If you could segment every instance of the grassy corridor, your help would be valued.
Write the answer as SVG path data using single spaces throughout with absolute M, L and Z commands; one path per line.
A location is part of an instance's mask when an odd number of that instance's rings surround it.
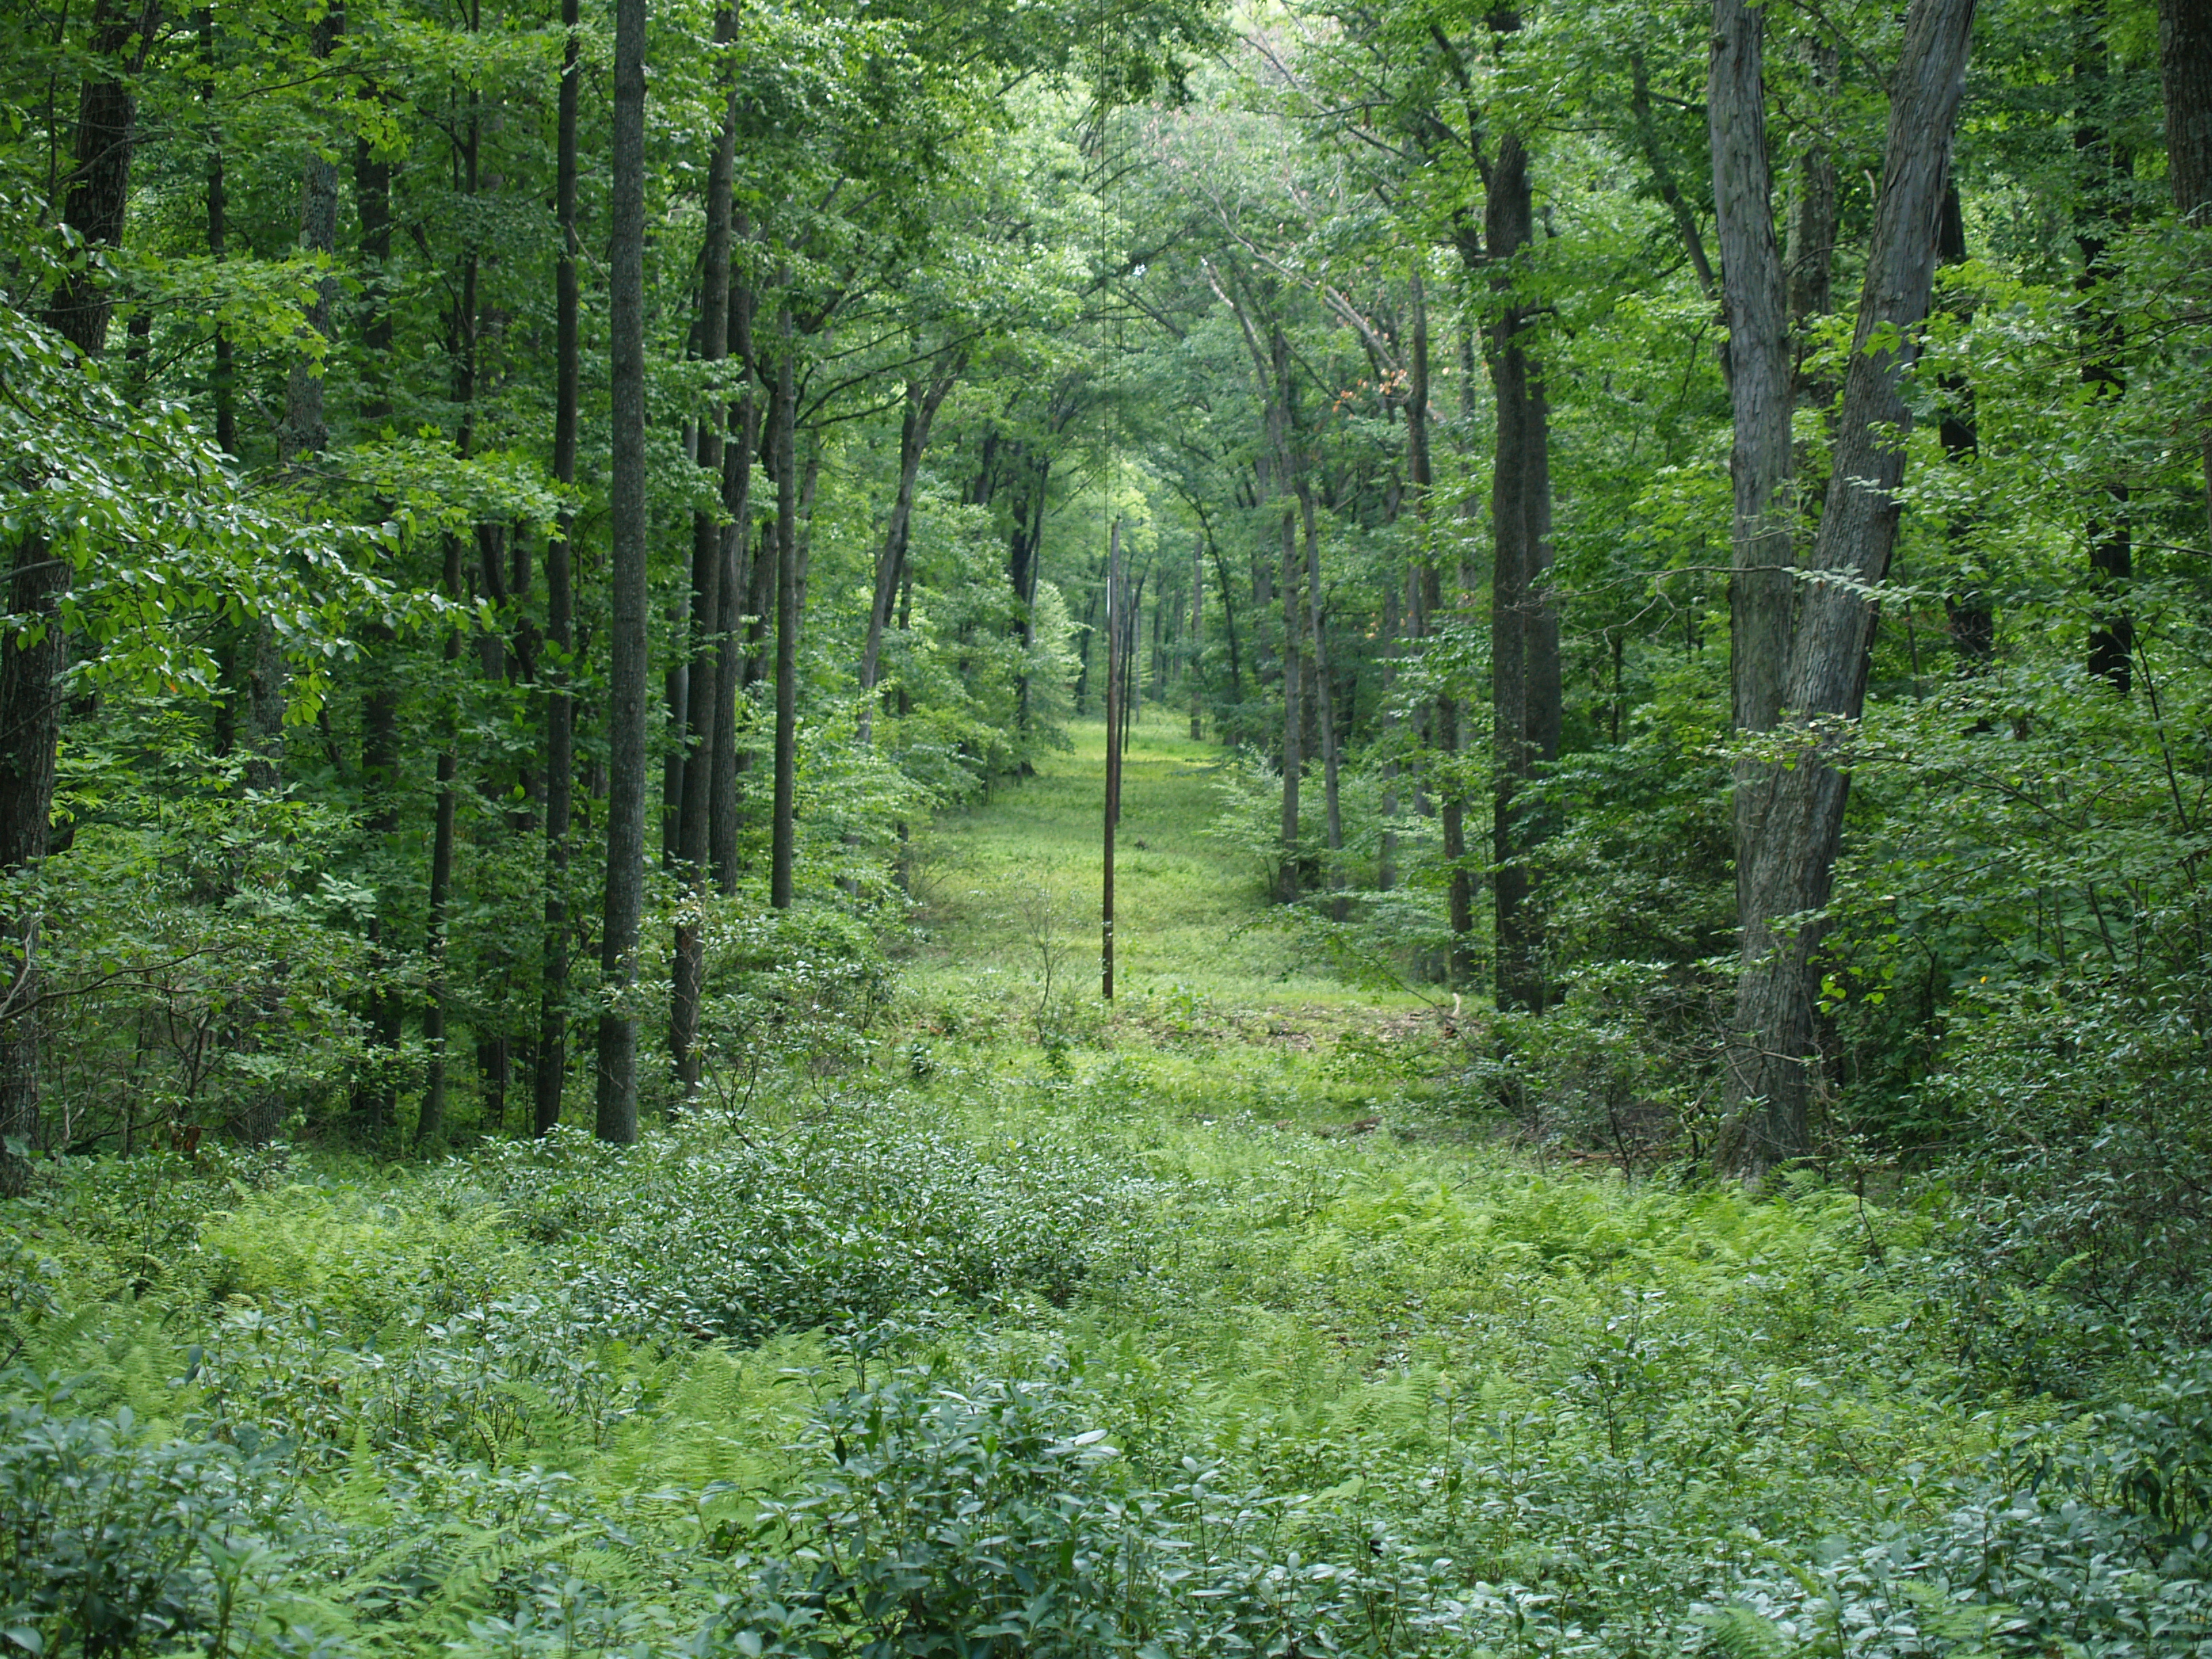
M 1220 809 L 1215 787 L 1224 757 L 1217 746 L 1188 739 L 1187 718 L 1167 710 L 1146 711 L 1126 757 L 1117 860 L 1117 976 L 1120 989 L 1138 997 L 1190 994 L 1237 1004 L 1343 1001 L 1346 993 L 1334 980 L 1303 974 L 1283 933 L 1267 930 L 1261 871 L 1205 835 Z M 939 821 L 917 870 L 916 893 L 933 934 L 926 978 L 939 986 L 977 975 L 1038 976 L 1041 903 L 1064 951 L 1066 989 L 1097 992 L 1105 726 L 1093 720 L 1073 727 L 1073 748 L 1048 756 L 1033 778 L 1000 785 L 986 803 Z
M 704 1109 L 623 1152 L 568 1133 L 398 1168 L 301 1152 L 76 1161 L 5 1218 L 0 1344 L 18 1352 L 0 1493 L 11 1512 L 59 1516 L 0 1565 L 17 1649 L 92 1654 L 46 1585 L 94 1550 L 211 1653 L 714 1659 L 1305 1655 L 1980 1654 L 1997 1625 L 2068 1632 L 2145 1595 L 2195 1596 L 2201 1576 L 2146 1578 L 2148 1540 L 2052 1472 L 2105 1431 L 2008 1398 L 1966 1366 L 1935 1222 L 1808 1186 L 1774 1199 L 1543 1168 L 1493 1136 L 1468 1043 L 1425 1004 L 1380 1002 L 1297 970 L 1246 871 L 1206 839 L 1212 755 L 1160 723 L 1144 731 L 1127 781 L 1123 1000 L 1103 1015 L 1094 978 L 1099 728 L 1037 776 L 933 831 L 917 866 L 924 941 L 886 1027 L 768 1078 L 735 1115 Z M 2033 1467 L 2048 1494 L 2018 1496 L 2013 1474 Z

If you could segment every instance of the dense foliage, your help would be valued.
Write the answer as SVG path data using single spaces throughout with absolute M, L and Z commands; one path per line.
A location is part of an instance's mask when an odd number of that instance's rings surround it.
M 0 1659 L 251 1655 L 2164 1655 L 2212 1650 L 2212 1019 L 2205 933 L 2212 743 L 2212 27 L 2187 0 L 1611 4 L 721 0 L 25 1 L 0 13 Z M 1123 881 L 1103 1000 L 1090 994 L 1099 878 Z

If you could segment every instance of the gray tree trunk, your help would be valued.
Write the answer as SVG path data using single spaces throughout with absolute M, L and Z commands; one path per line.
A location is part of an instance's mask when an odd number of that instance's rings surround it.
M 1763 60 L 1765 11 L 1738 0 L 1715 0 L 1708 103 L 1717 234 L 1722 256 L 1729 379 L 1734 411 L 1731 612 L 1732 722 L 1738 733 L 1769 732 L 1779 718 L 1784 671 L 1794 611 L 1791 415 L 1794 403 L 1789 298 L 1782 252 L 1775 234 L 1767 143 Z M 1733 811 L 1739 918 L 1750 939 L 1750 901 L 1745 886 L 1761 831 L 1758 763 L 1739 763 Z
M 685 744 L 678 833 L 678 872 L 692 896 L 675 927 L 669 1042 L 680 1085 L 688 1101 L 702 1080 L 696 1039 L 704 976 L 703 905 L 710 878 L 710 834 L 714 775 L 717 754 L 727 740 L 720 727 L 717 662 L 711 643 L 720 614 L 720 586 L 726 563 L 726 538 L 719 513 L 702 511 L 693 514 Z M 728 357 L 737 105 L 732 70 L 725 55 L 718 77 L 724 88 L 722 118 L 707 179 L 707 224 L 702 281 L 701 358 L 717 368 Z M 728 404 L 717 402 L 700 424 L 697 464 L 721 483 Z M 737 36 L 737 15 L 726 6 L 717 13 L 714 42 L 726 52 Z
M 772 414 L 774 460 L 777 488 L 775 600 L 775 721 L 770 887 L 770 905 L 780 909 L 791 908 L 794 893 L 797 671 L 801 581 L 795 436 L 795 340 L 787 305 L 781 314 L 775 389 Z
M 1521 798 L 1540 767 L 1557 757 L 1561 718 L 1558 620 L 1544 586 L 1551 562 L 1551 492 L 1548 469 L 1548 410 L 1539 367 L 1526 350 L 1525 333 L 1532 313 L 1511 297 L 1512 276 L 1497 267 L 1525 253 L 1533 240 L 1533 198 L 1527 150 L 1517 137 L 1506 137 L 1488 173 L 1485 232 L 1493 287 L 1504 298 L 1503 308 L 1491 329 L 1488 357 L 1497 418 L 1492 492 L 1492 685 L 1494 736 L 1492 893 L 1497 933 L 1497 989 L 1500 1006 L 1539 1010 L 1545 1006 L 1544 928 L 1531 863 L 1542 829 Z
M 8 613 L 43 624 L 34 643 L 12 629 L 0 643 L 0 873 L 13 874 L 40 863 L 47 854 L 59 726 L 58 684 L 66 665 L 66 639 L 58 615 L 71 578 L 69 561 L 53 558 L 44 537 L 27 534 L 15 542 L 9 578 Z M 137 132 L 135 89 L 159 24 L 159 0 L 96 0 L 90 27 L 91 60 L 80 91 L 73 160 L 60 203 L 49 204 L 91 251 L 119 246 L 125 226 Z M 9 981 L 0 998 L 0 1195 L 20 1194 L 29 1182 L 31 1153 L 41 1144 L 41 988 L 37 909 L 0 919 L 0 975 Z M 88 256 L 74 263 L 46 313 L 46 322 L 89 360 L 103 353 L 112 308 L 102 265 Z
M 279 432 L 280 460 L 289 467 L 302 454 L 319 454 L 328 445 L 322 366 L 301 356 L 290 365 L 287 385 L 286 416 Z M 336 164 L 317 150 L 311 153 L 305 166 L 301 201 L 299 246 L 304 253 L 328 258 L 335 252 L 338 197 Z M 326 271 L 318 281 L 307 322 L 325 342 L 331 342 L 338 283 L 335 271 Z M 344 25 L 343 3 L 334 3 L 309 28 L 309 51 L 313 60 L 326 62 Z
M 546 554 L 549 692 L 546 706 L 546 865 L 539 1041 L 533 1087 L 533 1127 L 538 1135 L 548 1133 L 560 1121 L 567 1070 L 569 944 L 568 894 L 574 783 L 574 626 L 572 516 L 563 510 Z M 556 356 L 553 465 L 556 481 L 573 485 L 575 477 L 580 368 L 578 238 L 576 227 L 577 146 L 580 64 L 579 40 L 580 0 L 562 0 L 562 21 L 567 33 L 557 100 L 556 218 L 560 239 L 556 264 Z
M 915 491 L 935 416 L 965 367 L 964 351 L 932 366 L 937 371 L 928 380 L 914 380 L 906 386 L 898 481 L 884 538 L 877 558 L 872 599 L 860 667 L 860 702 L 857 725 L 859 743 L 864 747 L 872 741 L 872 720 L 883 635 L 904 571 Z
M 609 762 L 606 869 L 601 946 L 603 997 L 618 998 L 635 982 L 644 885 L 648 661 L 647 475 L 644 433 L 643 226 L 647 0 L 616 0 L 609 272 L 610 308 L 611 600 L 607 711 Z M 602 1140 L 630 1144 L 639 1133 L 635 1018 L 611 1002 L 599 1013 L 597 1045 L 596 1133 Z
M 1849 777 L 1830 761 L 1835 738 L 1820 721 L 1855 721 L 1862 709 L 1877 606 L 1868 589 L 1883 580 L 1895 538 L 1904 453 L 1892 434 L 1911 423 L 1900 386 L 1930 300 L 1940 216 L 1971 39 L 1975 0 L 1913 0 L 1893 87 L 1883 178 L 1836 435 L 1833 471 L 1809 566 L 1836 579 L 1808 581 L 1790 637 L 1780 698 L 1797 727 L 1790 763 L 1763 764 L 1749 781 L 1759 832 L 1739 888 L 1745 900 L 1743 955 L 1729 1059 L 1730 1091 L 1739 1127 L 1736 1161 L 1753 1174 L 1808 1150 L 1814 1000 L 1810 960 L 1832 886 Z

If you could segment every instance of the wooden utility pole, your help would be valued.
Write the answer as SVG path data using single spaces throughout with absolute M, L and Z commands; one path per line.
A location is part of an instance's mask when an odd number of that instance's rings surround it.
M 1115 829 L 1119 815 L 1121 769 L 1121 730 L 1120 573 L 1119 518 L 1111 524 L 1104 599 L 1107 680 L 1106 703 L 1106 776 L 1103 808 L 1103 848 L 1101 981 L 1103 1000 L 1109 1002 L 1114 999 L 1115 853 Z

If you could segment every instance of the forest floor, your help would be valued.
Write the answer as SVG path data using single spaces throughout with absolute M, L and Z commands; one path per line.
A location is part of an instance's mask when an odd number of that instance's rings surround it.
M 1419 996 L 1352 993 L 1305 965 L 1266 921 L 1258 873 L 1207 837 L 1218 754 L 1161 723 L 1145 727 L 1129 767 L 1121 886 L 1121 989 L 1110 1018 L 1096 996 L 1098 727 L 1030 779 L 939 825 L 917 850 L 918 931 L 901 993 L 860 1065 L 793 1073 L 733 1118 L 706 1112 L 621 1154 L 576 1135 L 485 1144 L 428 1167 L 301 1152 L 82 1162 L 0 1218 L 0 1336 L 48 1413 L 98 1414 L 156 1480 L 229 1482 L 204 1505 L 210 1562 L 234 1560 L 236 1528 L 259 1528 L 250 1597 L 262 1626 L 305 1632 L 265 1650 L 498 1656 L 891 1651 L 996 1652 L 1604 1654 L 1813 1651 L 1843 1620 L 1914 1619 L 1953 1592 L 1905 1582 L 1951 1546 L 1989 1551 L 1972 1506 L 2004 1460 L 2075 1433 L 2063 1413 L 1970 1386 L 1929 1217 L 1808 1185 L 1774 1195 L 1545 1167 L 1498 1139 L 1454 1094 L 1466 1047 Z M 46 1456 L 19 1407 L 0 1481 Z M 240 1466 L 155 1451 L 169 1437 L 247 1449 Z M 52 1611 L 21 1618 L 50 1656 L 69 1647 Z M 186 1560 L 167 1520 L 141 1553 Z

